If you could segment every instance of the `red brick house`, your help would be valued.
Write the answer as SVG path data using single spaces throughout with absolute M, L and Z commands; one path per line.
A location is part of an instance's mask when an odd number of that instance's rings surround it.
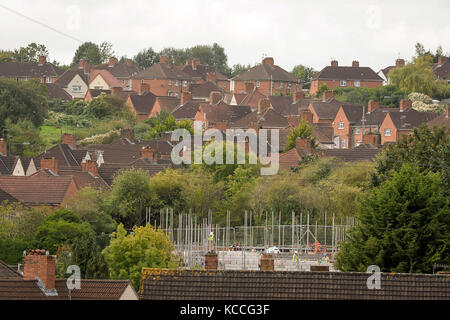
M 43 83 L 54 83 L 60 75 L 64 74 L 64 70 L 47 61 L 45 56 L 40 56 L 38 62 L 19 62 L 15 60 L 7 62 L 0 62 L 0 77 L 5 77 L 13 80 L 20 81 L 24 81 L 32 79 L 36 79 Z
M 230 86 L 230 82 L 228 78 L 220 72 L 216 71 L 214 67 L 206 65 L 200 64 L 200 59 L 193 59 L 192 61 L 188 59 L 184 66 L 177 66 L 181 71 L 191 76 L 194 84 L 201 84 L 208 81 L 216 84 L 220 88 L 219 91 L 229 92 Z
M 354 144 L 353 139 L 352 133 L 353 131 L 352 127 L 356 122 L 362 118 L 363 110 L 363 106 L 358 104 L 341 104 L 335 117 L 332 124 L 334 134 L 335 148 L 342 149 L 347 149 L 352 148 Z
M 311 84 L 309 94 L 316 94 L 322 85 L 325 84 L 329 89 L 340 88 L 357 87 L 374 88 L 383 85 L 383 79 L 369 67 L 360 67 L 358 61 L 353 61 L 352 66 L 338 66 L 338 61 L 333 60 L 330 66 L 325 67 L 313 77 Z
M 301 89 L 301 85 L 299 81 L 295 76 L 278 66 L 274 64 L 274 58 L 268 57 L 263 59 L 262 63 L 238 75 L 231 79 L 230 87 L 230 91 L 236 93 L 249 93 L 247 82 L 253 84 L 252 88 L 256 88 L 265 96 L 269 96 L 277 94 L 288 95 Z
M 131 59 L 126 59 L 124 63 L 119 63 L 116 57 L 110 57 L 107 64 L 98 65 L 93 67 L 94 70 L 106 70 L 113 75 L 116 79 L 120 81 L 122 88 L 127 91 L 132 90 L 132 77 L 142 70 L 139 67 L 135 65 Z
M 150 92 L 157 96 L 180 96 L 182 92 L 188 92 L 190 84 L 195 82 L 193 78 L 178 67 L 172 65 L 168 56 L 162 56 L 159 63 L 155 64 L 148 68 L 138 73 L 132 77 L 132 89 L 137 91 L 142 84 L 146 84 Z
M 437 63 L 432 66 L 432 69 L 434 73 L 437 80 L 441 80 L 446 81 L 450 84 L 450 62 L 448 61 L 448 57 L 440 56 Z

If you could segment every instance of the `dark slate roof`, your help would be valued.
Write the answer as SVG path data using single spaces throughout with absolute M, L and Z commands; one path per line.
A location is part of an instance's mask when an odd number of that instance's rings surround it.
M 145 300 L 285 300 L 318 299 L 367 300 L 365 299 L 398 300 L 408 299 L 415 300 L 425 300 L 450 299 L 450 278 L 445 275 L 405 274 L 381 274 L 381 289 L 371 290 L 367 287 L 368 273 L 340 272 L 281 272 L 259 271 L 216 271 L 194 270 L 168 270 L 143 268 L 140 297 Z
M 356 120 L 355 126 L 362 126 L 362 125 L 379 127 L 382 123 L 385 117 L 388 112 L 397 110 L 399 109 L 390 108 L 386 107 L 388 108 L 382 108 L 376 109 L 369 113 L 367 111 L 364 115 L 364 119 L 362 118 L 357 121 Z
M 146 69 L 138 73 L 131 78 L 136 79 L 161 79 L 182 80 L 192 80 L 192 77 L 179 69 L 171 65 L 164 63 L 157 63 Z
M 19 157 L 15 156 L 10 156 L 12 155 L 6 156 L 1 156 L 0 154 L 0 175 L 11 175 L 14 169 Z
M 112 66 L 111 66 L 107 64 L 99 65 L 93 67 L 92 69 L 103 70 L 108 70 L 115 78 L 120 79 L 129 79 L 141 71 L 139 67 L 134 64 L 120 63 L 118 63 Z
M 376 156 L 382 150 L 369 144 L 362 144 L 352 149 L 327 149 L 323 150 L 323 157 L 335 157 L 343 161 L 349 162 L 364 161 L 370 161 L 374 160 Z
M 290 96 L 268 96 L 273 109 L 277 112 L 284 116 L 293 115 L 299 115 L 299 110 L 308 108 L 309 104 L 314 101 L 319 101 L 314 99 L 301 99 L 293 103 L 293 98 Z
M 348 80 L 371 81 L 383 81 L 383 79 L 369 67 L 362 67 L 340 66 L 327 66 L 314 76 L 313 80 Z
M 141 94 L 131 95 L 129 97 L 132 103 L 135 110 L 138 114 L 146 114 L 144 115 L 150 114 L 153 108 L 154 104 L 156 100 L 156 96 L 152 93 L 147 91 Z
M 106 182 L 101 176 L 97 176 L 97 177 L 93 175 L 89 172 L 75 171 L 61 171 L 61 169 L 58 173 L 59 176 L 69 176 L 73 177 L 73 179 L 78 190 L 85 187 L 90 187 L 94 189 L 103 190 L 107 190 L 110 188 Z
M 450 62 L 445 62 L 441 64 L 435 64 L 432 69 L 436 77 L 436 78 L 446 80 L 450 79 Z
M 192 97 L 195 98 L 209 98 L 211 92 L 214 91 L 218 91 L 223 92 L 223 89 L 217 86 L 214 82 L 208 81 L 205 82 L 201 84 L 191 84 L 190 87 L 190 92 L 192 93 Z
M 289 126 L 287 119 L 272 109 L 268 108 L 260 114 L 256 111 L 249 114 L 233 123 L 231 127 L 240 128 L 247 128 L 253 124 L 257 124 L 259 128 L 285 128 Z
M 326 101 L 313 101 L 312 100 L 311 105 L 314 111 L 320 119 L 329 120 L 333 120 L 336 116 L 337 112 L 338 112 L 341 105 L 341 103 L 333 98 Z
M 147 172 L 151 177 L 161 171 L 165 170 L 169 166 L 166 164 L 158 164 L 146 158 L 140 158 L 131 163 L 127 164 L 102 164 L 99 169 L 99 174 L 108 185 L 112 185 L 115 177 L 118 171 L 125 169 L 129 169 L 133 168 L 138 169 L 142 169 Z
M 441 127 L 450 127 L 450 118 L 443 114 L 427 122 L 428 126 L 430 126 L 432 129 L 434 126 Z
M 328 124 L 316 123 L 317 124 L 313 124 L 313 135 L 317 140 L 319 143 L 324 144 L 334 144 L 333 137 L 334 139 L 334 133 L 333 128 L 332 126 Z
M 408 108 L 402 112 L 396 110 L 399 110 L 395 108 L 393 112 L 389 112 L 389 114 L 396 127 L 401 130 L 410 130 L 416 127 L 425 122 L 427 122 L 437 117 L 438 114 L 431 112 L 421 112 L 411 108 Z
M 62 74 L 64 70 L 52 64 L 53 63 L 46 62 L 42 65 L 39 65 L 38 62 L 0 62 L 0 76 L 9 77 L 40 77 L 38 78 L 47 77 L 57 77 Z
M 58 166 L 59 170 L 81 170 L 81 162 L 86 155 L 88 151 L 84 149 L 72 149 L 69 145 L 65 144 L 60 144 L 53 147 L 41 154 L 34 158 L 34 162 L 38 170 L 40 167 L 41 157 L 54 157 L 58 162 Z
M 249 106 L 253 108 L 257 108 L 259 102 L 261 99 L 268 98 L 260 92 L 257 88 L 254 88 L 252 92 L 248 93 L 238 104 L 238 105 L 242 105 Z
M 262 63 L 234 77 L 233 80 L 240 81 L 271 81 L 269 80 L 276 81 L 281 81 L 298 82 L 298 79 L 293 75 L 275 64 L 273 67 L 271 65 Z
M 10 203 L 18 202 L 19 200 L 14 197 L 5 191 L 1 189 L 0 190 L 0 204 L 6 201 Z M 1 269 L 0 271 L 0 279 L 1 277 Z
M 197 112 L 201 103 L 204 103 L 204 101 L 197 101 L 191 100 L 193 101 L 189 101 L 184 104 L 179 106 L 172 111 L 172 114 L 176 120 L 189 119 L 193 120 L 194 119 Z
M 61 177 L 57 176 L 48 177 L 36 176 L 0 176 L 0 189 L 2 189 L 20 201 L 27 205 L 39 204 L 48 205 L 60 205 L 63 201 L 66 195 L 68 189 L 72 181 L 72 177 L 68 176 Z
M 206 115 L 207 122 L 212 122 L 216 123 L 221 122 L 226 122 L 233 123 L 251 113 L 250 107 L 246 106 L 232 106 L 225 103 L 222 101 L 217 104 L 218 105 L 202 104 L 199 110 L 203 111 Z
M 161 96 L 156 98 L 159 103 L 160 107 L 161 107 L 161 111 L 171 112 L 180 104 L 180 100 L 178 97 L 168 96 Z
M 74 67 L 66 71 L 61 75 L 58 78 L 54 83 L 62 88 L 66 88 L 72 79 L 78 74 L 85 83 L 87 86 L 89 83 L 89 77 L 88 75 L 84 73 L 84 69 L 79 67 L 80 66 L 74 66 Z
M 355 124 L 356 123 L 362 119 L 363 111 L 363 106 L 359 104 L 352 104 L 344 103 L 341 105 L 345 115 L 351 124 Z
M 53 83 L 46 83 L 46 85 L 48 93 L 48 100 L 50 101 L 56 98 L 56 99 L 60 99 L 63 101 L 68 101 L 72 100 L 72 96 L 66 91 L 61 87 Z
M 0 260 L 0 279 L 9 278 L 9 279 L 13 278 L 22 278 L 21 274 L 14 269 L 7 265 L 7 264 Z

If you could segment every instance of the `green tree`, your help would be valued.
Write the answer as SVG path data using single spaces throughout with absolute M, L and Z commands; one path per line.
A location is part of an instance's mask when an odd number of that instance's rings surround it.
M 157 200 L 151 189 L 149 176 L 147 172 L 141 169 L 136 169 L 132 168 L 127 170 L 120 170 L 116 175 L 113 183 L 111 192 L 105 197 L 105 207 L 108 213 L 118 221 L 123 223 L 128 229 L 136 225 L 140 225 L 144 222 L 145 216 L 145 208 L 151 207 L 153 202 Z
M 92 42 L 85 42 L 79 46 L 76 51 L 72 62 L 72 66 L 78 64 L 81 59 L 83 59 L 87 61 L 90 65 L 96 65 L 101 64 L 104 57 L 102 57 L 102 53 L 99 46 L 96 44 Z
M 5 50 L 0 50 L 0 62 L 6 62 L 10 61 L 13 56 L 13 51 Z
M 127 232 L 121 223 L 115 232 L 111 235 L 110 245 L 104 249 L 102 253 L 106 260 L 109 268 L 109 274 L 112 279 L 130 279 L 138 290 L 140 286 L 141 271 L 143 267 L 158 268 L 177 268 L 180 264 L 180 259 L 173 253 L 175 249 L 169 239 L 161 230 L 155 231 L 153 227 L 149 224 L 145 226 L 133 228 L 133 232 L 127 235 Z
M 29 120 L 37 127 L 41 125 L 48 114 L 47 91 L 45 86 L 34 80 L 19 82 L 3 78 L 0 81 L 0 134 L 2 134 L 5 127 L 6 118 L 10 120 L 12 124 L 15 124 L 22 120 Z
M 306 119 L 302 119 L 297 127 L 293 128 L 289 134 L 288 137 L 288 141 L 286 146 L 285 151 L 289 151 L 290 150 L 296 146 L 296 140 L 300 138 L 301 139 L 306 139 L 310 140 L 312 149 L 315 149 L 317 146 L 316 140 L 314 136 L 312 136 L 313 132 L 313 129 Z
M 336 258 L 338 268 L 344 271 L 357 271 L 364 272 L 369 265 L 377 265 L 385 272 L 414 273 L 431 273 L 434 263 L 450 264 L 450 220 L 449 197 L 445 195 L 443 186 L 439 173 L 427 172 L 422 172 L 415 166 L 404 164 L 399 171 L 394 173 L 391 179 L 385 181 L 379 186 L 370 191 L 362 202 L 361 210 L 359 216 L 359 223 L 350 231 L 350 239 L 342 244 Z
M 33 124 L 30 120 L 24 120 L 14 124 L 8 119 L 6 120 L 5 127 L 8 134 L 8 143 L 11 153 L 16 155 L 28 157 L 32 157 L 36 156 L 43 151 L 44 143 L 39 130 Z
M 141 50 L 135 55 L 133 59 L 136 64 L 142 69 L 146 69 L 159 62 L 160 56 L 157 52 L 154 51 L 152 47 L 149 47 L 149 48 Z
M 46 58 L 49 54 L 47 49 L 45 45 L 41 44 L 37 44 L 33 42 L 28 45 L 29 46 L 23 47 L 18 48 L 20 49 L 15 49 L 12 57 L 16 59 L 21 62 L 37 62 L 39 58 L 39 56 L 46 56 Z
M 99 46 L 100 57 L 101 63 L 107 63 L 109 60 L 109 58 L 114 56 L 115 54 L 113 47 L 113 45 L 109 42 L 105 42 L 102 42 Z
M 295 65 L 291 73 L 297 78 L 300 79 L 303 84 L 303 88 L 305 88 L 309 89 L 312 79 L 317 72 L 312 67 L 308 67 L 301 65 Z
M 245 65 L 240 64 L 236 64 L 231 68 L 230 69 L 229 73 L 228 71 L 228 75 L 231 79 L 232 78 L 248 70 L 253 67 L 249 64 Z
M 317 97 L 322 97 L 322 94 L 327 91 L 329 91 L 329 90 L 328 86 L 324 83 L 322 83 L 318 90 L 316 94 Z

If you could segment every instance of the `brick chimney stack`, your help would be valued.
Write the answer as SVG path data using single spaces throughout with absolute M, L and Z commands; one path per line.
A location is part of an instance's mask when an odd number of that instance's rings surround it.
M 168 65 L 170 65 L 170 60 L 168 56 L 161 56 L 160 59 L 160 63 L 164 63 Z
M 250 82 L 246 82 L 245 85 L 245 93 L 249 94 L 250 93 L 254 90 L 255 86 L 254 83 Z
M 85 74 L 89 74 L 90 72 L 90 66 L 88 62 L 84 59 L 81 59 L 79 62 L 79 67 L 83 69 Z
M 296 143 L 296 149 L 304 149 L 309 153 L 311 153 L 312 149 L 311 148 L 311 141 L 309 139 L 301 138 L 297 138 Z
M 216 252 L 208 252 L 205 256 L 205 269 L 208 270 L 218 270 L 218 256 Z
M 400 112 L 402 112 L 406 110 L 407 108 L 411 108 L 412 106 L 412 101 L 409 99 L 404 99 L 400 101 Z
M 191 63 L 190 59 L 186 59 L 185 65 L 187 66 L 191 65 Z
M 87 172 L 91 173 L 94 177 L 98 177 L 98 165 L 96 161 L 92 160 L 83 160 L 81 164 L 81 165 L 82 172 Z
M 218 104 L 222 99 L 222 93 L 219 91 L 212 91 L 210 94 L 210 99 L 209 103 L 212 105 Z
M 439 65 L 444 63 L 447 62 L 448 62 L 448 57 L 443 56 L 439 56 L 438 59 L 438 63 Z
M 141 158 L 146 158 L 151 160 L 155 162 L 156 164 L 158 161 L 158 155 L 156 150 L 149 146 L 143 146 L 141 149 Z
M 127 66 L 132 66 L 133 64 L 133 60 L 131 59 L 127 59 L 126 58 L 125 63 Z
M 29 250 L 28 255 L 24 259 L 24 269 L 23 280 L 33 280 L 37 277 L 41 280 L 47 290 L 55 289 L 55 281 L 56 261 L 55 256 L 48 255 L 45 250 Z
M 260 270 L 263 271 L 274 271 L 274 258 L 272 254 L 262 254 L 260 261 Z
M 76 149 L 77 147 L 76 142 L 76 138 L 74 134 L 63 133 L 61 139 L 61 144 L 65 144 L 69 145 L 72 149 Z
M 272 57 L 267 57 L 263 59 L 262 63 L 268 65 L 270 65 L 272 68 L 274 65 L 274 58 Z
M 200 59 L 193 59 L 192 62 L 192 69 L 194 70 L 198 69 L 197 68 L 200 64 Z
M 403 59 L 396 59 L 396 66 L 395 66 L 397 69 L 405 66 L 405 60 Z
M 352 67 L 359 67 L 359 61 L 354 60 L 352 63 Z
M 46 56 L 39 56 L 39 58 L 38 65 L 41 66 L 45 64 L 46 62 Z
M 295 103 L 300 100 L 303 100 L 304 98 L 304 94 L 302 90 L 301 89 L 297 91 L 293 94 L 293 103 Z
M 187 102 L 192 100 L 192 93 L 190 92 L 183 92 L 182 91 L 181 96 L 180 104 L 183 105 Z
M 4 156 L 7 156 L 8 154 L 7 142 L 4 138 L 0 138 L 0 154 Z
M 120 134 L 120 138 L 123 139 L 127 139 L 132 142 L 135 141 L 135 136 L 134 129 L 132 128 L 125 128 L 121 130 Z
M 300 119 L 304 119 L 310 124 L 314 123 L 313 122 L 313 113 L 308 109 L 303 109 L 301 110 L 300 111 Z
M 368 108 L 367 112 L 370 113 L 376 109 L 379 109 L 380 106 L 379 101 L 374 100 L 370 100 L 368 103 Z
M 338 61 L 336 60 L 332 60 L 331 62 L 331 66 L 337 67 L 338 65 Z
M 111 92 L 113 95 L 118 94 L 123 91 L 123 88 L 119 86 L 115 86 L 117 87 L 112 87 L 111 90 Z
M 150 90 L 150 85 L 148 83 L 142 82 L 141 82 L 138 88 L 138 94 L 141 95 L 145 92 L 149 92 Z
M 114 57 L 110 57 L 109 60 L 108 65 L 109 67 L 113 67 L 118 63 L 118 59 Z
M 257 110 L 258 114 L 260 114 L 266 110 L 266 109 L 270 108 L 270 100 L 267 98 L 263 98 L 259 100 L 258 104 L 258 108 Z
M 207 72 L 206 75 L 206 81 L 214 82 L 215 84 L 216 80 L 216 73 L 214 72 Z
M 52 171 L 53 173 L 58 174 L 58 160 L 54 157 L 47 157 L 43 156 L 41 159 L 40 164 L 41 170 L 43 170 L 47 169 Z
M 334 97 L 334 95 L 333 91 L 324 91 L 322 97 L 322 101 L 324 102 Z

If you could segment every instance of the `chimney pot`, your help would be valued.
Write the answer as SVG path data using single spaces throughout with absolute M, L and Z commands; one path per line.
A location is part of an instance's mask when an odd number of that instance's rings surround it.
M 379 101 L 374 100 L 370 100 L 368 103 L 368 108 L 367 112 L 370 113 L 376 109 L 379 109 Z
M 325 91 L 323 92 L 322 101 L 324 102 L 334 97 L 334 95 L 333 91 Z
M 76 138 L 74 134 L 63 133 L 62 137 L 61 138 L 61 144 L 65 144 L 69 145 L 72 149 L 76 149 L 77 147 L 76 142 Z
M 118 62 L 117 58 L 113 57 L 111 57 L 110 56 L 108 65 L 111 67 L 112 67 L 118 63 Z
M 58 174 L 58 160 L 54 157 L 47 157 L 43 156 L 41 159 L 40 164 L 41 170 L 43 170 L 47 169 L 52 171 L 53 173 Z
M 333 66 L 337 67 L 338 65 L 338 61 L 336 60 L 332 60 L 331 62 L 331 66 Z
M 8 155 L 7 142 L 4 138 L 0 138 L 0 154 L 4 156 L 7 156 Z
M 411 108 L 412 106 L 412 101 L 409 99 L 404 99 L 400 101 L 400 111 L 402 112 L 406 110 L 407 108 Z
M 274 65 L 274 58 L 272 57 L 267 57 L 263 59 L 262 63 L 265 64 L 270 65 L 272 68 Z
M 354 60 L 352 63 L 352 67 L 359 67 L 359 61 Z
M 45 64 L 46 62 L 46 56 L 39 56 L 39 58 L 38 65 L 41 66 Z

